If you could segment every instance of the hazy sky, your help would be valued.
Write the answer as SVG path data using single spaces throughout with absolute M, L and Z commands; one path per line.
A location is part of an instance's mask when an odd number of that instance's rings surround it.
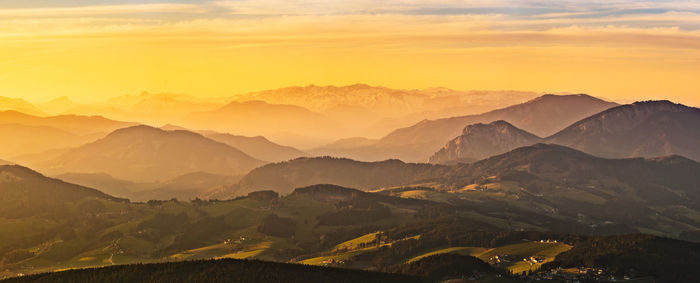
M 397 88 L 420 88 L 441 86 L 464 90 L 479 89 L 508 89 L 544 92 L 582 92 L 614 99 L 665 99 L 700 106 L 700 1 L 561 1 L 353 0 L 249 0 L 219 1 L 95 0 L 61 1 L 1 0 L 0 5 L 0 96 L 20 97 L 33 101 L 41 101 L 64 95 L 83 101 L 101 100 L 107 97 L 142 92 L 174 92 L 200 96 L 223 96 L 243 92 L 294 85 L 321 84 L 345 85 L 358 82 Z

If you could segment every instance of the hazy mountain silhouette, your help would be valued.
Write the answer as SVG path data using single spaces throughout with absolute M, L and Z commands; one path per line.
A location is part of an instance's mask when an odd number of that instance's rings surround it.
M 136 120 L 142 123 L 151 123 L 156 124 L 180 122 L 184 117 L 193 112 L 214 110 L 225 103 L 216 99 L 206 99 L 198 98 L 186 95 L 169 93 L 153 93 L 143 92 L 137 95 L 125 95 L 111 98 L 104 102 L 92 103 L 78 103 L 73 101 L 66 97 L 60 97 L 38 106 L 46 111 L 55 114 L 64 114 L 68 113 L 86 115 L 102 115 L 113 119 L 128 120 Z
M 0 96 L 0 110 L 3 111 L 9 110 L 21 112 L 26 114 L 33 115 L 42 116 L 46 114 L 32 104 L 20 98 L 12 98 L 4 97 Z
M 324 115 L 344 125 L 346 132 L 345 137 L 358 135 L 370 137 L 379 137 L 398 127 L 405 127 L 426 118 L 431 119 L 442 117 L 478 113 L 503 107 L 515 103 L 523 102 L 536 96 L 533 92 L 503 91 L 459 91 L 446 88 L 436 88 L 404 90 L 363 84 L 354 84 L 345 86 L 321 86 L 313 85 L 288 87 L 236 95 L 230 98 L 235 101 L 253 101 L 257 100 L 266 102 L 299 106 Z
M 214 141 L 196 133 L 185 131 L 167 131 L 142 125 L 117 130 L 99 140 L 68 151 L 62 154 L 57 158 L 42 165 L 42 169 L 51 174 L 57 174 L 70 172 L 77 173 L 106 173 L 120 179 L 139 182 L 161 181 L 185 174 L 199 171 L 217 174 L 229 175 L 242 174 L 265 163 L 253 158 L 241 151 L 225 144 Z
M 86 135 L 82 136 L 51 127 L 43 126 L 29 126 L 17 124 L 0 124 L 0 135 L 3 137 L 0 141 L 0 155 L 5 156 L 9 156 L 14 159 L 19 155 L 43 152 L 49 149 L 75 146 L 89 142 L 97 139 L 100 135 Z M 15 160 L 21 161 L 19 157 Z
M 0 136 L 7 137 L 0 140 L 0 155 L 15 157 L 21 155 L 38 153 L 53 149 L 78 146 L 95 140 L 116 129 L 133 125 L 132 123 L 111 120 L 98 116 L 85 116 L 69 115 L 40 117 L 14 111 L 1 111 L 0 116 Z
M 266 161 L 275 162 L 284 161 L 300 157 L 307 156 L 308 154 L 292 147 L 280 145 L 272 142 L 262 136 L 250 137 L 233 135 L 224 133 L 213 133 L 204 135 L 211 139 L 231 146 L 239 149 L 254 158 Z
M 524 103 L 480 114 L 431 120 L 424 120 L 412 126 L 395 130 L 379 140 L 374 145 L 362 146 L 346 150 L 342 156 L 362 160 L 379 160 L 389 158 L 397 158 L 407 161 L 425 161 L 449 141 L 458 136 L 467 125 L 478 123 L 488 123 L 499 120 L 504 120 L 519 128 L 539 136 L 546 136 L 552 134 L 576 121 L 617 105 L 617 104 L 583 94 L 573 95 L 549 95 L 542 96 Z M 323 147 L 315 150 L 320 153 L 326 151 Z
M 500 120 L 487 124 L 478 123 L 470 125 L 464 128 L 462 135 L 454 139 L 449 142 L 428 160 L 432 163 L 444 163 L 453 162 L 458 160 L 465 161 L 473 161 L 483 159 L 495 155 L 504 153 L 519 147 L 531 145 L 543 141 L 541 138 L 517 128 L 505 121 Z
M 216 110 L 191 114 L 185 123 L 185 127 L 213 130 L 251 136 L 275 134 L 286 132 L 303 133 L 318 137 L 331 136 L 342 133 L 342 126 L 325 116 L 302 107 L 282 104 L 271 104 L 260 101 L 248 101 L 244 102 L 233 102 Z
M 645 101 L 616 107 L 602 112 L 577 122 L 547 139 L 548 142 L 569 146 L 597 156 L 608 157 L 652 157 L 673 154 L 677 154 L 700 161 L 700 109 L 666 101 Z
M 65 115 L 41 117 L 20 113 L 16 111 L 0 111 L 0 124 L 19 124 L 29 126 L 44 126 L 58 129 L 78 135 L 85 135 L 98 133 L 103 134 L 122 128 L 135 125 L 137 123 L 117 121 L 98 116 Z

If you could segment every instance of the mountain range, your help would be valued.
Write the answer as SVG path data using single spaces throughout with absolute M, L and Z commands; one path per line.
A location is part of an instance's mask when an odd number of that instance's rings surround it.
M 453 138 L 459 136 L 466 126 L 477 123 L 489 123 L 494 121 L 503 120 L 515 126 L 539 136 L 546 136 L 554 133 L 581 119 L 617 105 L 597 98 L 582 94 L 576 95 L 544 95 L 526 102 L 476 115 L 461 116 L 434 120 L 424 120 L 412 126 L 395 130 L 371 144 L 338 150 L 332 147 L 322 147 L 314 149 L 311 153 L 319 155 L 332 154 L 360 160 L 381 160 L 389 158 L 398 158 L 405 161 L 416 162 L 423 162 Z
M 700 121 L 700 109 L 672 103 L 668 101 L 644 101 L 612 108 L 583 119 L 548 137 L 541 138 L 503 122 L 495 122 L 488 125 L 478 124 L 467 126 L 460 136 L 450 141 L 430 158 L 430 163 L 447 163 L 459 161 L 468 161 L 506 152 L 517 147 L 543 142 L 565 145 L 598 156 L 612 158 L 641 157 L 651 157 L 676 154 L 700 161 Z
M 46 115 L 40 109 L 28 102 L 23 99 L 19 98 L 15 98 L 1 97 L 0 95 L 0 111 L 16 111 L 33 115 L 41 116 Z
M 77 146 L 94 140 L 116 129 L 136 124 L 111 120 L 98 116 L 87 116 L 69 115 L 40 117 L 14 111 L 1 111 L 0 116 L 0 135 L 6 137 L 0 141 L 0 155 L 13 157 L 26 154 L 40 153 L 52 149 Z

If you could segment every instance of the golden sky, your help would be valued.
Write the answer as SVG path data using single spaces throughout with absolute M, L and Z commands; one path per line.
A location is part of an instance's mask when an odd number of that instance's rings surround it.
M 363 83 L 399 88 L 423 88 L 440 86 L 463 90 L 475 89 L 583 93 L 619 100 L 666 99 L 700 107 L 700 1 L 525 1 L 389 0 L 326 1 L 291 0 L 179 1 L 125 0 L 34 1 L 5 0 L 0 3 L 0 96 L 19 97 L 32 101 L 45 101 L 58 96 L 68 96 L 79 101 L 99 101 L 113 96 L 138 93 L 142 91 L 183 93 L 202 97 L 231 95 L 237 93 L 295 85 L 340 85 Z

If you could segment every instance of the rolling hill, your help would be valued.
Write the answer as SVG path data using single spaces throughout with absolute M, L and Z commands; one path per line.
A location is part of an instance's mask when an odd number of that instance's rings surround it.
M 548 138 L 547 142 L 568 146 L 598 156 L 615 158 L 634 157 L 651 157 L 676 154 L 700 161 L 700 109 L 666 101 L 644 101 L 612 108 L 577 122 Z
M 501 154 L 522 146 L 527 146 L 543 141 L 541 138 L 517 128 L 505 121 L 500 120 L 487 124 L 478 123 L 465 127 L 461 135 L 449 142 L 429 159 L 429 163 L 446 163 L 458 161 L 463 161 L 468 162 L 483 159 L 495 155 Z
M 113 201 L 123 201 L 125 200 L 113 197 L 96 190 L 89 188 L 64 182 L 59 180 L 46 177 L 28 168 L 17 165 L 0 165 L 0 206 L 0 217 L 12 219 L 31 216 L 54 217 L 60 215 L 66 203 L 73 202 L 83 199 L 101 199 Z
M 389 160 L 378 162 L 361 162 L 348 159 L 327 157 L 318 157 L 316 158 L 299 158 L 285 162 L 269 164 L 253 170 L 244 177 L 237 185 L 232 187 L 231 194 L 236 195 L 246 194 L 251 191 L 264 190 L 274 190 L 283 194 L 289 193 L 295 188 L 303 187 L 318 184 L 333 184 L 346 187 L 365 189 L 411 184 L 417 182 L 432 179 L 445 168 L 437 165 L 405 163 L 398 160 Z
M 345 269 L 249 260 L 220 259 L 218 260 L 204 260 L 181 262 L 124 265 L 89 269 L 73 270 L 12 278 L 0 282 L 80 282 L 93 281 L 106 282 L 164 282 L 248 282 L 252 283 L 263 282 L 373 282 L 428 282 L 424 278 L 415 276 Z
M 395 130 L 372 144 L 349 149 L 344 151 L 341 156 L 362 160 L 380 160 L 390 158 L 398 158 L 405 161 L 425 161 L 448 142 L 459 135 L 467 125 L 478 123 L 488 123 L 499 120 L 504 120 L 516 127 L 539 136 L 548 136 L 581 119 L 617 105 L 597 98 L 582 94 L 576 95 L 554 95 L 548 94 L 523 103 L 477 115 L 462 116 L 432 120 L 424 120 L 412 126 Z M 315 149 L 314 153 L 324 154 L 324 147 Z
M 200 172 L 228 175 L 242 174 L 265 163 L 249 156 L 236 148 L 211 140 L 199 134 L 186 131 L 167 131 L 147 126 L 135 126 L 114 131 L 102 139 L 96 141 L 65 152 L 57 158 L 42 164 L 39 168 L 50 174 L 75 173 L 105 173 L 117 178 L 137 182 L 143 182 L 164 181 L 187 173 Z

